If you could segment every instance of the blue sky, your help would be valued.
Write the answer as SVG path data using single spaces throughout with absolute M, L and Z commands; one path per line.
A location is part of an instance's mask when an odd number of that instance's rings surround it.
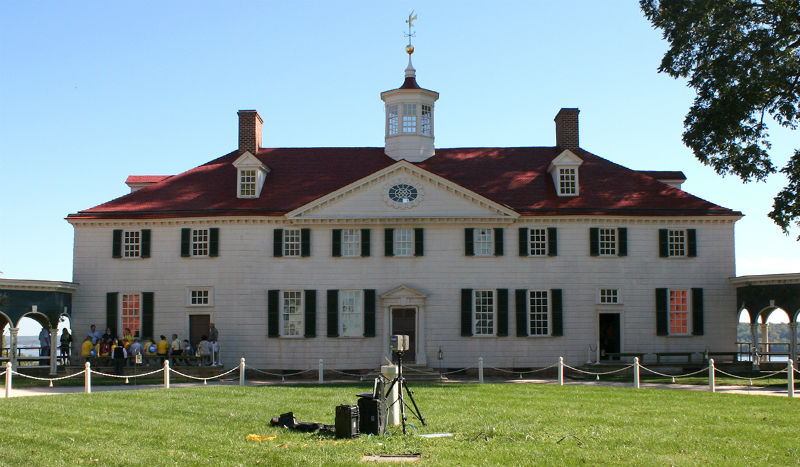
M 684 190 L 747 215 L 736 226 L 737 275 L 799 271 L 800 251 L 796 231 L 787 237 L 765 216 L 784 181 L 778 174 L 763 184 L 744 184 L 734 177 L 723 178 L 701 165 L 681 142 L 682 122 L 694 95 L 684 84 L 656 71 L 667 45 L 641 14 L 637 2 L 561 1 L 479 2 L 462 1 L 374 2 L 264 1 L 260 2 L 6 2 L 0 3 L 0 204 L 0 278 L 72 280 L 73 229 L 63 217 L 128 193 L 124 180 L 130 174 L 177 174 L 234 150 L 237 144 L 237 109 L 258 109 L 264 120 L 264 147 L 383 146 L 383 107 L 378 93 L 401 85 L 406 64 L 404 20 L 412 7 L 417 11 L 414 63 L 420 85 L 441 93 L 436 109 L 436 147 L 491 146 L 554 146 L 553 118 L 560 107 L 580 107 L 581 147 L 632 169 L 682 170 L 688 177 Z M 774 160 L 781 167 L 796 144 L 798 135 L 774 127 Z

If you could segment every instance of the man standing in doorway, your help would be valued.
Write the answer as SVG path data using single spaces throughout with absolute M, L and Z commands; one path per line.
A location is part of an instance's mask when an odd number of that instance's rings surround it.
M 50 333 L 47 327 L 43 326 L 38 338 L 39 338 L 40 348 L 40 356 L 46 356 L 50 354 Z
M 212 359 L 212 365 L 221 365 L 221 362 L 219 360 L 219 345 L 218 341 L 219 337 L 219 332 L 214 323 L 210 323 L 209 336 L 209 341 L 211 345 Z

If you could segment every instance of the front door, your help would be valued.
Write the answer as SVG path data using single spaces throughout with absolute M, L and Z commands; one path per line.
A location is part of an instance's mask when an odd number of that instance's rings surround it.
M 598 318 L 599 322 L 599 347 L 601 360 L 619 360 L 619 356 L 611 357 L 608 356 L 609 353 L 619 353 L 621 348 L 620 327 L 620 313 L 600 313 Z
M 391 335 L 409 335 L 409 350 L 405 353 L 404 361 L 408 363 L 416 363 L 416 308 L 392 308 Z
M 208 336 L 210 325 L 210 315 L 205 314 L 201 315 L 189 315 L 189 340 L 193 348 L 196 349 L 197 345 L 200 341 L 202 336 Z

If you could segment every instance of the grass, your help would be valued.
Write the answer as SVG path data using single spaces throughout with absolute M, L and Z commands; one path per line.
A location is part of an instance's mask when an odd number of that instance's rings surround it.
M 335 405 L 355 402 L 355 394 L 368 390 L 368 385 L 217 386 L 18 398 L 0 401 L 0 418 L 3 422 L 1 465 L 145 465 L 149 467 L 165 465 L 364 465 L 361 459 L 366 454 L 421 453 L 420 465 L 800 465 L 800 446 L 796 426 L 800 401 L 794 399 L 685 391 L 641 390 L 622 388 L 517 384 L 411 384 L 428 426 L 423 427 L 412 417 L 412 433 L 451 432 L 452 438 L 427 439 L 411 434 L 403 436 L 397 427 L 387 436 L 363 437 L 350 441 L 270 427 L 269 418 L 293 410 L 298 420 L 333 424 Z M 259 442 L 245 440 L 251 434 L 278 436 L 274 440 Z

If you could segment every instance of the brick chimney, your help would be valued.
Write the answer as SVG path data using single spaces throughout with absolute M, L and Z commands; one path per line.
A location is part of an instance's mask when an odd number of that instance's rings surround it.
M 263 120 L 256 110 L 239 110 L 237 114 L 239 118 L 239 135 L 238 139 L 239 143 L 238 149 L 242 152 L 249 151 L 254 155 L 261 146 L 262 136 L 262 128 Z
M 563 149 L 569 149 L 571 150 L 579 148 L 579 121 L 578 116 L 579 112 L 579 108 L 561 108 L 554 119 L 556 127 L 556 145 Z

